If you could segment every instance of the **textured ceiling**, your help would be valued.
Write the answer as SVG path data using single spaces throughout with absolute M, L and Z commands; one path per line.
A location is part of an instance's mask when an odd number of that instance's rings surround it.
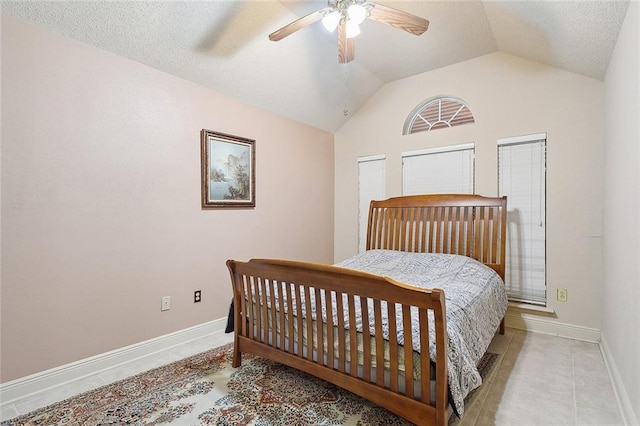
M 302 16 L 327 5 L 324 0 L 166 1 L 2 1 L 2 12 L 51 29 L 67 36 L 203 85 L 274 112 L 331 132 L 336 130 L 385 83 L 497 51 L 501 51 L 600 80 L 604 79 L 611 55 L 628 6 L 628 1 L 484 1 L 379 0 L 383 4 L 429 19 L 429 30 L 420 37 L 368 20 L 362 25 L 362 34 L 355 39 L 355 60 L 348 64 L 338 64 L 336 35 L 327 33 L 319 21 L 278 42 L 268 41 L 268 34 Z

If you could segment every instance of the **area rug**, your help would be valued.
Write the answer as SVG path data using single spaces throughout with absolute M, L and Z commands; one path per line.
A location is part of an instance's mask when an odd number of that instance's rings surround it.
M 351 393 L 312 376 L 262 358 L 244 355 L 242 366 L 236 369 L 231 366 L 232 345 L 227 345 L 145 372 L 1 423 L 2 426 L 71 425 L 93 426 L 102 425 L 157 425 L 170 423 L 180 425 L 258 426 L 275 425 L 352 425 L 356 426 L 375 425 L 410 425 L 405 420 Z M 487 352 L 479 365 L 481 376 L 486 377 L 498 355 Z

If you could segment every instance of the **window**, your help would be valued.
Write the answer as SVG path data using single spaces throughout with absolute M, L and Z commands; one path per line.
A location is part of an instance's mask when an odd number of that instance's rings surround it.
M 358 158 L 359 174 L 359 251 L 362 252 L 366 250 L 366 237 L 370 200 L 380 200 L 385 198 L 385 155 L 377 155 Z
M 402 152 L 403 186 L 403 195 L 408 195 L 434 193 L 474 193 L 474 143 L 406 152 Z
M 427 100 L 414 109 L 405 122 L 403 133 L 405 135 L 425 131 L 429 131 L 444 128 L 448 128 L 464 124 L 474 123 L 474 117 L 467 105 L 461 100 L 454 97 L 438 97 Z
M 507 228 L 507 242 L 505 282 L 508 295 L 510 300 L 546 306 L 546 133 L 527 136 L 503 139 L 498 140 L 498 190 L 500 196 L 506 195 L 508 199 Z

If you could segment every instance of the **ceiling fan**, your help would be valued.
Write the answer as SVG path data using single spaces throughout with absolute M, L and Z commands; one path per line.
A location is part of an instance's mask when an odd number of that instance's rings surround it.
M 328 7 L 318 10 L 288 24 L 269 35 L 269 40 L 278 41 L 311 24 L 321 20 L 328 31 L 332 32 L 338 29 L 338 58 L 340 63 L 348 63 L 354 59 L 354 47 L 353 38 L 360 33 L 359 25 L 367 18 L 408 32 L 418 36 L 424 33 L 428 29 L 429 21 L 423 18 L 386 6 L 366 0 L 328 0 Z

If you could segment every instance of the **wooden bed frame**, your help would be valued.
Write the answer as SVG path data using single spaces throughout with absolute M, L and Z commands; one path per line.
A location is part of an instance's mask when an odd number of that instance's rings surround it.
M 254 259 L 248 262 L 227 261 L 233 285 L 235 330 L 233 367 L 240 366 L 242 352 L 268 358 L 314 375 L 361 396 L 419 425 L 446 425 L 452 411 L 448 401 L 446 311 L 444 292 L 439 289 L 421 289 L 380 276 L 333 266 L 304 262 L 268 259 Z M 413 252 L 448 253 L 469 256 L 493 268 L 504 280 L 506 217 L 506 197 L 497 198 L 458 194 L 405 196 L 370 203 L 366 249 L 386 249 Z M 422 348 L 429 348 L 429 323 L 426 319 L 430 310 L 434 318 L 436 358 L 434 377 L 429 356 L 420 356 L 419 375 L 403 374 L 404 367 L 397 361 L 400 354 L 406 360 L 413 360 L 412 335 L 406 332 L 404 345 L 398 342 L 395 315 L 389 315 L 389 338 L 384 349 L 382 340 L 374 337 L 382 335 L 383 311 L 394 312 L 393 305 L 401 312 L 404 329 L 411 328 L 410 310 L 417 310 L 420 316 L 419 343 Z M 372 305 L 374 316 L 362 315 L 362 332 L 356 331 L 354 310 L 357 302 L 365 313 Z M 326 308 L 326 322 L 313 320 L 309 307 Z M 333 305 L 324 298 L 346 299 L 349 305 L 346 313 L 341 302 Z M 388 368 L 374 368 L 384 364 L 385 349 L 390 357 Z M 358 360 L 358 341 L 371 351 L 360 351 L 362 359 Z M 503 333 L 504 318 L 499 329 Z M 435 389 L 430 383 L 435 379 Z

